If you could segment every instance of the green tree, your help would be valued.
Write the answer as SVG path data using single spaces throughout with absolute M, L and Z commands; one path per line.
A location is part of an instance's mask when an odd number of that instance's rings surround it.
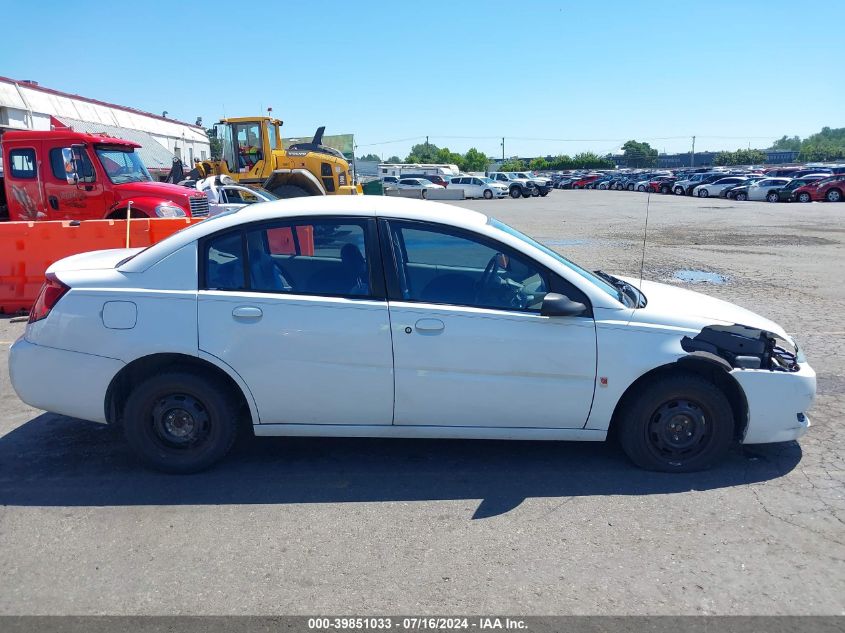
M 392 164 L 401 163 L 402 161 L 398 156 L 394 155 L 392 155 L 392 156 L 388 158 L 386 162 Z
M 547 160 L 543 157 L 539 157 L 531 160 L 529 164 L 529 168 L 533 171 L 540 171 L 549 169 L 549 164 Z
M 639 142 L 635 140 L 628 140 L 622 147 L 627 166 L 636 168 L 643 167 L 651 167 L 657 165 L 658 151 L 654 149 L 646 142 Z
M 486 155 L 475 148 L 471 148 L 464 154 L 462 164 L 458 163 L 463 171 L 472 172 L 486 172 L 490 162 L 490 160 Z
M 572 159 L 573 168 L 598 169 L 613 169 L 615 166 L 612 160 L 605 157 L 602 157 L 592 152 L 583 152 L 575 155 Z M 655 154 L 655 162 L 656 160 L 656 150 L 654 150 Z
M 381 159 L 378 155 L 371 153 L 364 156 L 362 156 L 358 157 L 358 160 L 363 161 L 377 162 L 381 163 Z
M 409 154 L 404 162 L 411 163 L 438 163 L 438 154 L 440 150 L 436 145 L 429 143 L 423 143 L 412 146 Z
M 774 150 L 789 151 L 800 151 L 802 142 L 799 136 L 789 137 L 785 135 L 774 142 L 770 149 Z
M 718 166 L 745 165 L 753 165 L 765 163 L 767 157 L 765 153 L 756 149 L 742 149 L 732 152 L 723 151 L 716 154 L 714 158 L 714 164 Z
M 208 128 L 205 130 L 209 139 L 210 149 L 210 158 L 213 160 L 220 160 L 222 157 L 222 145 L 221 140 L 217 137 L 215 128 Z
M 517 159 L 510 159 L 503 162 L 499 167 L 499 171 L 526 171 L 526 165 L 524 161 Z

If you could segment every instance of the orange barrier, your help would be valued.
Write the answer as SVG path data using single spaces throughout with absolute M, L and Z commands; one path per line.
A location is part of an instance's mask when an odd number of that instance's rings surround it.
M 71 255 L 90 251 L 126 247 L 126 220 L 91 220 L 82 222 L 62 221 L 19 222 L 0 222 L 0 313 L 11 314 L 29 310 L 43 282 L 46 269 L 54 262 Z M 139 218 L 130 220 L 129 235 L 130 247 L 145 247 L 160 241 L 177 231 L 201 220 L 201 218 Z

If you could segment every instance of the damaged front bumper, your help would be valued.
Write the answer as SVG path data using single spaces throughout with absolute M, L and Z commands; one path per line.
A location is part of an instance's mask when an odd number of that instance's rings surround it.
M 748 409 L 748 422 L 745 435 L 742 441 L 746 444 L 781 442 L 798 439 L 805 434 L 810 426 L 810 421 L 806 414 L 815 399 L 816 389 L 816 373 L 807 363 L 800 363 L 797 371 L 788 372 L 751 369 L 736 369 L 730 372 L 745 393 Z

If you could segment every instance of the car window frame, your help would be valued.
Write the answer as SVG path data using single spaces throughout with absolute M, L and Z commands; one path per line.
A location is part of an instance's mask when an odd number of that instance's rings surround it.
M 392 235 L 392 225 L 404 225 L 422 230 L 440 231 L 458 237 L 476 241 L 508 256 L 525 259 L 545 277 L 548 286 L 547 293 L 558 293 L 563 294 L 573 301 L 583 303 L 587 309 L 577 317 L 593 318 L 593 307 L 588 295 L 575 284 L 527 254 L 487 235 L 440 222 L 389 217 L 379 217 L 378 227 L 387 298 L 388 301 L 443 306 L 447 308 L 463 308 L 516 314 L 540 316 L 540 309 L 532 310 L 427 301 L 417 300 L 403 297 L 399 277 L 399 264 Z
M 279 297 L 303 296 L 347 299 L 363 301 L 387 301 L 385 274 L 376 219 L 372 217 L 351 215 L 304 215 L 265 220 L 259 220 L 224 229 L 198 239 L 198 265 L 197 286 L 198 292 L 209 291 L 232 293 L 244 292 L 270 295 Z M 285 228 L 298 224 L 334 222 L 352 224 L 363 224 L 365 255 L 368 268 L 368 278 L 370 291 L 368 295 L 288 291 L 284 292 L 251 288 L 250 267 L 247 243 L 247 233 L 256 230 L 279 228 Z M 207 267 L 207 255 L 210 242 L 218 238 L 239 232 L 241 236 L 241 253 L 244 274 L 243 287 L 232 289 L 209 288 L 206 281 Z

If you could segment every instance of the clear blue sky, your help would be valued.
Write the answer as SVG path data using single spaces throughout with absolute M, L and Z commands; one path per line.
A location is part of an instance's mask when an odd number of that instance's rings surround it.
M 323 123 L 329 133 L 355 133 L 359 153 L 406 154 L 413 141 L 383 142 L 429 135 L 433 143 L 461 152 L 473 145 L 493 156 L 501 154 L 498 137 L 505 136 L 508 156 L 616 150 L 626 139 L 646 140 L 661 151 L 689 151 L 690 135 L 697 134 L 696 150 L 764 146 L 782 134 L 806 136 L 825 126 L 845 127 L 845 84 L 842 80 L 845 4 L 839 1 L 809 6 L 791 0 L 607 1 L 515 2 L 452 0 L 448 2 L 280 1 L 264 3 L 210 2 L 7 2 L 0 48 L 0 75 L 37 81 L 45 86 L 193 121 L 200 115 L 207 125 L 221 117 L 259 114 L 269 105 L 285 123 L 285 136 L 307 135 Z

